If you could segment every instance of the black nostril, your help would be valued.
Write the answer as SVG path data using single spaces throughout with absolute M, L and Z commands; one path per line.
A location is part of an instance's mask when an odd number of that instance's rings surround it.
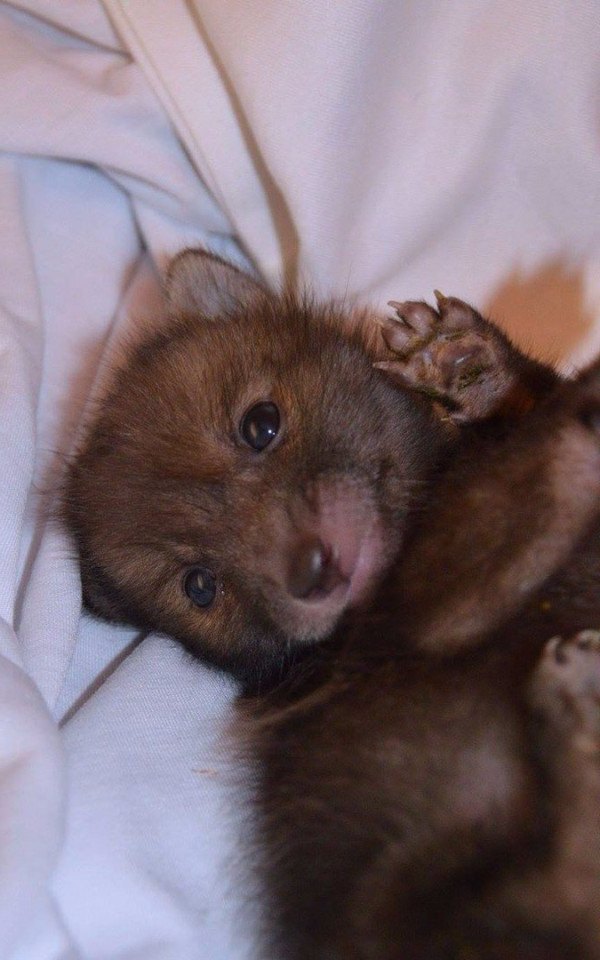
M 331 551 L 319 539 L 310 539 L 299 543 L 290 563 L 288 582 L 288 592 L 297 599 L 312 599 L 330 593 L 343 579 Z

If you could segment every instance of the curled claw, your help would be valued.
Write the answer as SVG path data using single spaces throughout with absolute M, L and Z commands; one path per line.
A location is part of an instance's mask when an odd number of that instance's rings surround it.
M 400 356 L 404 355 L 415 335 L 413 328 L 404 321 L 400 322 L 394 317 L 385 316 L 381 317 L 376 317 L 375 321 L 381 329 L 381 334 L 385 343 L 389 349 Z
M 435 310 L 428 304 L 422 301 L 407 301 L 403 302 L 395 301 L 390 301 L 389 306 L 393 308 L 401 323 L 417 333 L 419 337 L 429 337 L 433 332 L 439 322 L 439 317 Z
M 388 306 L 394 309 L 397 315 L 402 319 L 402 311 L 404 306 L 403 302 L 391 300 L 392 301 L 388 301 Z
M 446 333 L 461 332 L 471 329 L 478 329 L 481 324 L 481 318 L 477 312 L 465 302 L 457 298 L 444 295 L 438 289 L 434 293 L 440 318 Z
M 395 312 L 395 317 L 387 318 L 395 323 L 399 321 L 411 329 L 414 329 L 404 314 L 405 303 L 391 300 L 388 304 Z

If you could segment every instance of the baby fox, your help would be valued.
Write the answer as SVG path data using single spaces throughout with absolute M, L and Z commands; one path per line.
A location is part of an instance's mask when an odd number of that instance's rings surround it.
M 569 382 L 518 352 L 495 327 L 461 301 L 439 295 L 437 311 L 423 303 L 397 304 L 378 337 L 373 315 L 275 294 L 216 257 L 188 250 L 175 259 L 166 284 L 171 323 L 133 352 L 114 380 L 68 471 L 62 512 L 78 546 L 86 604 L 100 616 L 170 633 L 196 655 L 238 677 L 246 694 L 257 780 L 255 848 L 265 894 L 263 955 L 288 960 L 388 960 L 463 957 L 533 958 L 600 957 L 600 704 L 600 640 L 589 628 L 599 625 L 600 366 Z

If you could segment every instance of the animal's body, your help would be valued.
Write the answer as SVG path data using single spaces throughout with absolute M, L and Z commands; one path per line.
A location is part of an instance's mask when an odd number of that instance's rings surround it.
M 286 960 L 392 960 L 396 958 L 600 956 L 600 776 L 598 767 L 600 655 L 595 637 L 568 638 L 599 623 L 600 372 L 592 369 L 571 384 L 518 353 L 496 329 L 459 301 L 440 298 L 439 313 L 423 304 L 398 304 L 399 322 L 384 325 L 385 343 L 376 340 L 365 315 L 352 330 L 339 308 L 274 296 L 217 259 L 189 252 L 176 259 L 169 281 L 172 324 L 136 352 L 116 380 L 69 471 L 64 512 L 79 548 L 87 604 L 100 615 L 170 632 L 200 657 L 234 673 L 245 686 L 257 766 L 256 849 L 265 891 L 265 956 Z M 570 642 L 545 647 L 557 632 Z
M 263 727 L 254 747 L 259 754 L 262 842 L 276 917 L 273 956 L 391 959 L 481 957 L 544 958 L 600 956 L 599 921 L 600 895 L 600 646 L 597 634 L 578 633 L 599 618 L 598 435 L 579 418 L 587 415 L 588 391 L 576 387 L 520 427 L 482 447 L 480 460 L 458 461 L 439 482 L 402 558 L 368 612 L 346 627 L 312 663 L 291 671 L 286 685 L 260 706 Z M 546 643 L 557 634 L 574 640 L 567 644 Z

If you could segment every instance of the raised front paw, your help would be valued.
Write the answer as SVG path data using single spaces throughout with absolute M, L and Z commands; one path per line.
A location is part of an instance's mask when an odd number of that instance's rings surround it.
M 395 314 L 380 321 L 384 341 L 395 357 L 375 364 L 402 385 L 425 394 L 444 406 L 447 417 L 458 422 L 479 420 L 499 412 L 505 398 L 513 389 L 516 377 L 513 361 L 513 349 L 500 331 L 466 303 L 453 297 L 445 297 L 436 290 L 437 310 L 424 302 L 389 302 Z
M 534 676 L 532 696 L 534 706 L 542 712 L 558 733 L 568 734 L 573 748 L 600 757 L 600 631 L 584 629 L 566 641 L 557 636 L 548 642 Z

